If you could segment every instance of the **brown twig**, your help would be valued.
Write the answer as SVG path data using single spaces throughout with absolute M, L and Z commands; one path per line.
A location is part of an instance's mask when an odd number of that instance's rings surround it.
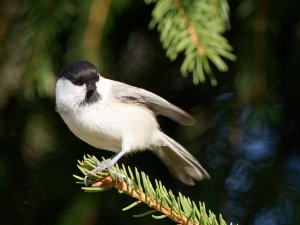
M 192 40 L 196 46 L 197 47 L 197 51 L 200 56 L 201 57 L 206 55 L 206 51 L 204 46 L 201 41 L 198 35 L 197 34 L 195 26 L 193 24 L 189 18 L 183 7 L 181 3 L 181 0 L 175 0 L 176 9 L 183 15 L 185 22 L 186 25 L 189 33 Z
M 149 196 L 146 197 L 145 193 L 144 193 L 136 188 L 132 187 L 131 185 L 127 185 L 125 181 L 120 179 L 119 178 L 117 182 L 116 183 L 110 175 L 99 180 L 91 186 L 94 187 L 103 187 L 112 188 L 112 187 L 124 193 L 133 197 L 146 204 L 150 207 L 160 212 L 172 220 L 178 223 L 183 225 L 187 223 L 187 218 L 183 215 L 181 215 L 177 212 L 173 210 L 168 206 L 161 203 Z M 189 225 L 193 225 L 193 221 L 189 221 L 188 223 Z

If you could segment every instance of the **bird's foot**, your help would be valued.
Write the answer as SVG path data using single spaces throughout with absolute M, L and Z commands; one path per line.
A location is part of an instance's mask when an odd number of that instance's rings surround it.
M 106 160 L 101 162 L 94 156 L 90 157 L 91 160 L 96 163 L 97 167 L 95 168 L 89 173 L 85 175 L 84 180 L 85 185 L 87 186 L 87 181 L 90 177 L 92 175 L 105 170 L 112 166 L 111 164 L 110 166 L 110 161 L 112 160 L 108 159 Z
M 122 174 L 111 168 L 114 164 L 113 164 L 111 159 L 108 159 L 100 162 L 95 156 L 90 157 L 90 159 L 96 163 L 97 167 L 93 169 L 90 173 L 85 175 L 84 180 L 85 185 L 87 186 L 87 181 L 90 177 L 91 174 L 97 174 L 97 173 L 102 171 L 107 170 L 111 173 L 116 175 L 118 178 L 123 179 L 125 178 L 125 175 Z

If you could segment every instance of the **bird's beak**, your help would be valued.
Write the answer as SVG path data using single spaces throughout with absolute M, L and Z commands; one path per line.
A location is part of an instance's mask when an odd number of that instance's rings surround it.
M 92 92 L 96 90 L 96 85 L 93 81 L 93 83 L 88 83 L 86 86 L 87 93 L 88 92 Z

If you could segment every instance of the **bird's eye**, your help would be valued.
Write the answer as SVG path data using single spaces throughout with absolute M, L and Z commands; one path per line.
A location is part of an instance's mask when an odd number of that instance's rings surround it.
M 84 85 L 84 80 L 82 79 L 77 79 L 73 81 L 74 84 L 80 86 Z

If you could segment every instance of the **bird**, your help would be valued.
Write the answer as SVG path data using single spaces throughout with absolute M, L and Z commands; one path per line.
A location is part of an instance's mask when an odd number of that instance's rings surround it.
M 61 70 L 59 77 L 56 83 L 56 108 L 61 117 L 73 134 L 86 143 L 96 148 L 114 152 L 115 153 L 109 160 L 98 165 L 98 170 L 102 170 L 110 168 L 125 154 L 148 150 L 150 150 L 166 165 L 173 177 L 188 185 L 194 185 L 196 181 L 210 178 L 209 174 L 200 164 L 197 159 L 182 146 L 162 131 L 157 120 L 158 115 L 165 116 L 182 125 L 192 125 L 196 122 L 193 117 L 183 110 L 161 97 L 149 91 L 120 82 L 108 79 L 101 76 L 96 67 L 88 61 L 80 60 L 71 63 Z

